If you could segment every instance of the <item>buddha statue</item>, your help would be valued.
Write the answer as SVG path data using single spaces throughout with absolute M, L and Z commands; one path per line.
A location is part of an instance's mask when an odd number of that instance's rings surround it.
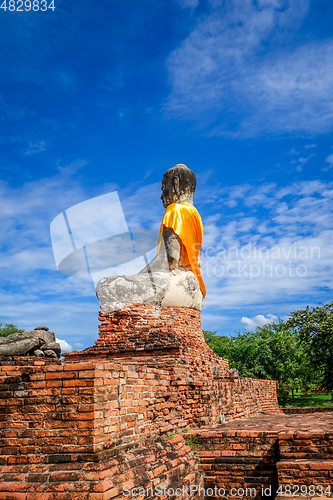
M 174 306 L 190 307 L 201 310 L 206 291 L 200 270 L 201 264 L 203 229 L 201 218 L 193 203 L 193 197 L 196 186 L 196 176 L 186 165 L 179 164 L 164 173 L 162 184 L 162 200 L 165 210 L 161 225 L 157 246 L 157 255 L 137 275 L 115 276 L 104 278 L 97 284 L 96 292 L 101 304 L 102 311 L 109 313 L 133 304 L 151 304 L 159 307 Z
M 179 164 L 170 169 L 164 174 L 162 182 L 162 195 L 161 197 L 165 210 L 161 225 L 157 249 L 157 257 L 139 273 L 159 271 L 166 267 L 164 255 L 160 252 L 164 246 L 166 252 L 168 268 L 171 271 L 177 269 L 193 272 L 197 278 L 203 296 L 206 295 L 205 285 L 202 279 L 200 269 L 201 265 L 202 249 L 203 228 L 201 218 L 198 212 L 193 205 L 193 197 L 196 186 L 196 178 L 194 172 L 183 164 Z

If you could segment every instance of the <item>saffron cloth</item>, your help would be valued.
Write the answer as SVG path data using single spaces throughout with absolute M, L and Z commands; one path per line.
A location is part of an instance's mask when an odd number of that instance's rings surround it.
M 195 207 L 187 202 L 170 204 L 166 209 L 162 221 L 158 240 L 157 251 L 157 255 L 161 250 L 161 245 L 163 232 L 165 227 L 171 228 L 179 238 L 181 242 L 181 253 L 180 258 L 185 266 L 189 266 L 197 278 L 203 295 L 205 298 L 206 291 L 199 267 L 198 260 L 199 252 L 202 245 L 203 237 L 203 227 L 201 218 Z

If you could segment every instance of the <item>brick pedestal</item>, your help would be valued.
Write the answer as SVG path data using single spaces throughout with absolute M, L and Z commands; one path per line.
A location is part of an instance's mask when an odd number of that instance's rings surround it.
M 133 360 L 137 363 L 141 362 L 147 365 L 166 367 L 187 365 L 195 378 L 199 369 L 201 377 L 203 371 L 210 379 L 213 375 L 221 377 L 230 377 L 228 360 L 220 358 L 209 348 L 205 342 L 201 326 L 201 317 L 199 311 L 184 307 L 169 307 L 161 308 L 145 305 L 133 305 L 127 309 L 114 312 L 110 314 L 100 313 L 99 320 L 101 321 L 99 337 L 95 346 L 90 347 L 79 353 L 73 353 L 65 355 L 66 361 L 73 362 L 96 359 L 122 359 Z

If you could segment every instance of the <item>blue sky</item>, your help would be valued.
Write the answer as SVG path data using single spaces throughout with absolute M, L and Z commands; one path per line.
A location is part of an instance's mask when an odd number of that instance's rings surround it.
M 203 327 L 226 335 L 283 316 L 298 308 L 332 300 L 332 292 L 333 102 L 333 3 L 329 0 L 179 0 L 135 2 L 131 0 L 101 2 L 55 0 L 55 11 L 23 12 L 1 11 L 0 100 L 1 117 L 0 156 L 0 214 L 1 228 L 0 245 L 1 321 L 12 322 L 27 330 L 43 323 L 76 349 L 92 344 L 97 335 L 98 304 L 90 277 L 65 277 L 56 270 L 50 236 L 50 223 L 58 214 L 74 205 L 117 190 L 128 224 L 157 230 L 163 214 L 159 185 L 164 171 L 177 163 L 186 163 L 198 176 L 195 204 L 202 215 L 205 229 L 203 271 L 208 292 L 202 313 Z

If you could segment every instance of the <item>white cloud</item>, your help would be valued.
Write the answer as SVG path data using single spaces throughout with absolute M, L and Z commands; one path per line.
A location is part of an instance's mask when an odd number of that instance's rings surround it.
M 71 352 L 73 349 L 72 345 L 71 345 L 65 340 L 56 338 L 56 343 L 57 341 L 60 345 L 62 353 L 63 352 Z
M 63 88 L 67 89 L 73 87 L 75 82 L 75 79 L 73 74 L 67 71 L 63 71 L 59 70 L 54 73 L 56 79 L 60 84 Z
M 63 175 L 72 175 L 76 173 L 81 168 L 88 164 L 85 160 L 76 160 L 74 161 L 68 165 L 63 166 L 59 165 L 57 166 L 57 170 Z
M 328 162 L 328 167 L 323 168 L 323 169 L 321 170 L 326 171 L 332 168 L 333 166 L 333 154 L 329 155 L 325 160 L 327 164 Z
M 299 165 L 297 166 L 297 170 L 300 171 L 304 168 L 303 167 L 308 161 L 312 156 L 315 156 L 312 154 L 310 155 L 306 158 L 298 158 L 298 161 Z
M 46 151 L 47 147 L 46 146 L 46 142 L 41 140 L 40 141 L 34 142 L 35 143 L 29 142 L 29 144 L 28 148 L 25 152 L 25 155 L 33 155 L 43 151 Z
M 271 184 L 265 186 L 227 187 L 221 189 L 220 194 L 227 202 L 229 198 L 237 202 L 237 210 L 227 210 L 231 214 L 217 219 L 204 220 L 204 229 L 205 233 L 202 270 L 207 290 L 207 296 L 204 302 L 204 312 L 211 314 L 215 311 L 220 314 L 241 309 L 244 317 L 252 318 L 253 310 L 274 304 L 277 313 L 282 316 L 309 303 L 330 300 L 333 286 L 333 249 L 331 243 L 333 232 L 331 225 L 332 213 L 333 183 L 324 183 L 317 180 L 293 184 L 282 188 Z
M 251 2 L 252 0 L 225 1 L 225 2 L 212 1 L 209 14 L 201 17 L 188 37 L 170 54 L 167 63 L 171 87 L 171 93 L 165 105 L 167 116 L 195 120 L 201 126 L 214 123 L 211 134 L 256 136 L 265 133 L 281 133 L 299 131 L 310 133 L 328 132 L 333 126 L 333 44 L 331 39 L 295 44 L 292 31 L 298 28 L 308 11 L 309 1 L 305 0 Z
M 98 305 L 92 280 L 88 277 L 84 278 L 71 277 L 67 279 L 57 272 L 53 256 L 50 235 L 50 223 L 56 215 L 74 204 L 101 193 L 93 191 L 89 193 L 75 180 L 62 173 L 56 177 L 29 182 L 18 188 L 13 188 L 0 181 L 0 222 L 2 230 L 0 234 L 0 266 L 1 270 L 0 311 L 0 321 L 12 322 L 29 331 L 37 324 L 46 324 L 60 337 L 67 336 L 69 341 L 81 339 L 87 345 L 92 343 L 92 336 L 97 337 L 97 322 Z M 86 324 L 86 330 L 82 328 L 82 321 Z M 72 325 L 68 334 L 68 324 Z
M 22 120 L 22 119 L 26 114 L 26 110 L 19 108 L 17 104 L 10 104 L 4 100 L 3 96 L 1 94 L 0 97 L 0 108 L 2 116 L 4 116 L 10 121 L 12 121 L 16 122 Z
M 272 314 L 267 314 L 267 317 L 261 314 L 259 314 L 254 317 L 250 318 L 246 317 L 242 317 L 241 322 L 245 325 L 248 330 L 253 330 L 257 327 L 263 326 L 266 324 L 278 321 L 278 317 Z

